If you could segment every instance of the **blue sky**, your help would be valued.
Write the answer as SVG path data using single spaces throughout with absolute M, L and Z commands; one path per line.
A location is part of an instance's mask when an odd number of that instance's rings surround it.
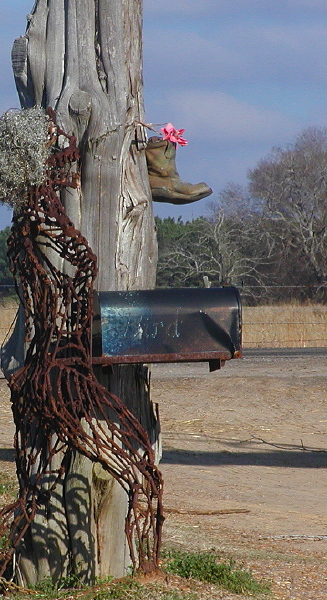
M 218 198 L 219 193 L 230 182 L 245 184 L 247 170 L 251 168 L 275 146 L 282 146 L 293 140 L 295 136 L 308 126 L 327 126 L 327 0 L 144 0 L 144 73 L 146 118 L 148 122 L 157 123 L 171 122 L 178 128 L 183 128 L 190 145 L 177 149 L 177 167 L 182 179 L 194 183 L 204 181 L 213 188 L 214 192 L 210 199 Z M 2 61 L 0 76 L 0 113 L 18 104 L 11 71 L 10 54 L 13 39 L 25 31 L 26 15 L 32 8 L 34 0 L 0 0 L 1 19 L 0 30 L 0 42 Z M 182 216 L 185 220 L 206 212 L 208 198 L 186 207 L 155 204 L 156 213 L 162 216 Z M 0 207 L 0 228 L 10 223 L 10 213 Z

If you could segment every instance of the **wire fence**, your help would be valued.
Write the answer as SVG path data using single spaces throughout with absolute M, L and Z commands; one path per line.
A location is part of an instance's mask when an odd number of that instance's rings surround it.
M 253 348 L 302 348 L 327 347 L 327 307 L 319 304 L 310 306 L 290 305 L 271 306 L 243 307 L 243 343 L 244 347 Z
M 274 284 L 264 285 L 249 285 L 241 283 L 235 285 L 239 290 L 244 305 L 257 306 L 267 304 L 281 303 L 285 302 L 290 303 L 290 302 L 307 303 L 305 302 L 327 304 L 327 285 L 278 285 Z
M 327 347 L 327 304 L 311 301 L 302 303 L 297 300 L 255 306 L 243 306 L 243 348 L 302 348 Z M 2 286 L 0 288 L 0 345 L 2 345 L 8 334 L 15 318 L 18 306 L 18 300 L 13 286 Z M 241 297 L 243 296 L 243 291 L 240 287 Z M 296 286 L 286 286 L 292 288 Z

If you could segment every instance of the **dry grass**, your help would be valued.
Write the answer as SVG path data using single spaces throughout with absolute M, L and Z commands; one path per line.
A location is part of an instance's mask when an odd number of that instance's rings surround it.
M 323 305 L 305 305 L 293 304 L 289 305 L 285 305 L 250 307 L 243 307 L 243 344 L 245 348 L 258 347 L 327 347 L 327 307 Z
M 18 302 L 16 298 L 12 297 L 13 298 L 0 298 L 0 345 L 2 345 L 6 338 L 15 319 L 17 311 L 18 306 Z
M 250 307 L 243 307 L 243 344 L 244 348 L 269 347 L 327 347 L 327 307 L 323 305 L 306 305 L 292 304 L 285 305 Z M 17 302 L 14 298 L 6 301 L 0 299 L 0 344 L 3 342 L 15 317 L 17 309 Z

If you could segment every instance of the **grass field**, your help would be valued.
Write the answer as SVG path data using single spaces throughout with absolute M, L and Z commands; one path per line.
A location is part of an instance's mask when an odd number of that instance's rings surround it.
M 323 305 L 305 305 L 286 305 L 250 307 L 243 307 L 243 344 L 244 348 L 267 347 L 327 347 L 327 307 Z M 8 300 L 0 306 L 0 345 L 2 344 L 14 320 L 17 309 L 16 300 Z

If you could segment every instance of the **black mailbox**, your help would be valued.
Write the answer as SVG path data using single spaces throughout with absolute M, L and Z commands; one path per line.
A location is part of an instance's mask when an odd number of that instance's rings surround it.
M 224 287 L 220 288 L 180 288 L 145 290 L 122 292 L 99 292 L 95 294 L 93 330 L 93 364 L 177 362 L 209 361 L 211 370 L 219 368 L 222 362 L 241 356 L 241 306 L 239 293 L 235 287 Z

